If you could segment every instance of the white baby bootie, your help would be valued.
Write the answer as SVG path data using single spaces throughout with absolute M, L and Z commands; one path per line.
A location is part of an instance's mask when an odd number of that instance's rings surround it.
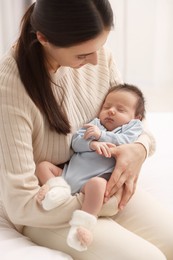
M 92 230 L 96 224 L 97 222 L 97 218 L 94 216 L 84 211 L 80 210 L 75 210 L 73 214 L 72 218 L 70 222 L 71 227 L 67 238 L 67 244 L 71 247 L 79 251 L 83 251 L 87 250 L 87 248 L 91 243 L 93 241 L 93 237 Z
M 46 185 L 48 185 L 49 189 L 41 203 L 43 208 L 48 211 L 57 207 L 64 203 L 71 195 L 71 191 L 70 187 L 67 183 L 63 178 L 58 176 L 59 177 L 51 178 L 51 179 L 47 181 Z

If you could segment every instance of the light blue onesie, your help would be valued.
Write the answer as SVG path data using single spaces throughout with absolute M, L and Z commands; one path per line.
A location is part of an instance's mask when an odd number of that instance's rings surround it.
M 62 175 L 67 182 L 70 186 L 73 194 L 80 191 L 86 182 L 91 178 L 97 176 L 101 176 L 109 172 L 109 178 L 115 166 L 115 158 L 107 158 L 101 155 L 99 155 L 94 151 L 90 149 L 89 144 L 95 138 L 90 138 L 89 140 L 85 140 L 83 137 L 86 130 L 85 128 L 81 128 L 72 138 L 72 147 L 75 152 L 71 158 L 69 164 L 65 165 Z M 107 131 L 107 129 L 101 124 L 99 119 L 97 117 L 89 123 L 98 126 L 101 131 L 101 138 L 97 141 L 104 142 L 109 142 L 118 145 L 134 142 L 142 132 L 142 122 L 137 119 L 132 120 L 128 123 L 111 131 Z

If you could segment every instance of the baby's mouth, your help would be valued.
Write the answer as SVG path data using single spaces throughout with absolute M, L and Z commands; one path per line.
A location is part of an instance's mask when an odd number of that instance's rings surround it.
M 105 121 L 108 122 L 113 122 L 115 121 L 111 118 L 105 118 Z

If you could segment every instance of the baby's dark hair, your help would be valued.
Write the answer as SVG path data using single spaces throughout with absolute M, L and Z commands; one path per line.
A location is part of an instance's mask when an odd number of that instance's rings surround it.
M 130 84 L 124 83 L 125 84 L 120 84 L 111 88 L 108 93 L 108 94 L 114 91 L 126 91 L 131 93 L 135 95 L 136 95 L 137 99 L 138 99 L 137 101 L 135 115 L 137 118 L 138 116 L 141 121 L 145 118 L 146 109 L 145 111 L 145 99 L 143 94 L 141 90 L 136 86 Z

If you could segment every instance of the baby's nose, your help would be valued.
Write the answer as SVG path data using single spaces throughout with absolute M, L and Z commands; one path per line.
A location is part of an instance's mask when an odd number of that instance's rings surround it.
M 110 116 L 111 115 L 115 115 L 115 109 L 111 108 L 110 108 L 108 112 Z

